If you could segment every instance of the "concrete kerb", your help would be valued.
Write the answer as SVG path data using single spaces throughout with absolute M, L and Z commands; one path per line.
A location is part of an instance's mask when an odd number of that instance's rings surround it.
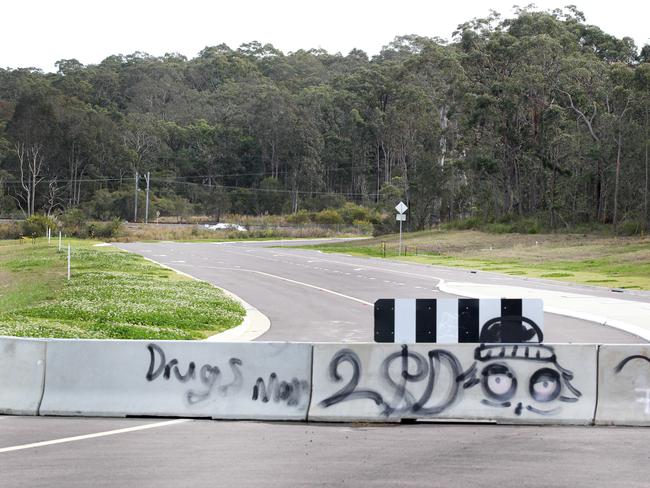
M 544 311 L 550 313 L 585 320 L 605 326 L 610 326 L 637 336 L 647 341 L 650 341 L 650 328 L 646 328 L 620 320 L 616 320 L 602 315 L 554 306 L 548 306 L 548 300 L 544 298 L 544 294 L 552 293 L 556 294 L 559 292 L 522 287 L 517 288 L 517 293 L 500 292 L 482 293 L 476 291 L 476 288 L 486 287 L 496 290 L 510 290 L 511 286 L 466 284 L 474 288 L 470 294 L 474 298 L 496 298 L 508 296 L 527 297 L 527 296 L 544 299 Z M 462 289 L 463 283 L 451 282 L 441 280 L 438 285 L 438 289 L 443 292 L 459 296 L 464 296 Z M 562 293 L 563 295 L 580 296 L 589 297 L 584 295 L 570 293 Z M 594 300 L 598 301 L 600 297 L 593 297 Z M 636 302 L 629 302 L 632 304 L 638 303 Z
M 241 324 L 233 328 L 209 337 L 204 340 L 212 342 L 238 342 L 251 341 L 257 338 L 269 330 L 271 326 L 270 320 L 257 309 L 232 292 L 213 284 L 211 285 L 220 290 L 229 297 L 239 302 L 245 310 L 246 314 Z M 144 259 L 196 281 L 202 281 L 195 277 L 165 264 L 156 261 L 145 256 Z

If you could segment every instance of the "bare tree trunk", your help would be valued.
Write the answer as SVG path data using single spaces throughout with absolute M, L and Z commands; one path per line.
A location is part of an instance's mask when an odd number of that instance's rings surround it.
M 646 107 L 645 112 L 645 186 L 643 190 L 643 220 L 645 223 L 646 229 L 650 228 L 648 224 L 648 142 L 650 142 L 650 135 L 648 132 L 648 107 Z
M 617 145 L 617 153 L 616 166 L 614 188 L 614 195 L 613 222 L 615 233 L 617 229 L 618 219 L 618 197 L 619 187 L 620 173 L 621 163 L 622 141 L 622 132 L 619 130 Z

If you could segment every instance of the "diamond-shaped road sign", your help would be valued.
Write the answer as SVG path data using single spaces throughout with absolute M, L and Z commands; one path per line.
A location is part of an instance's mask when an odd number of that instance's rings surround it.
M 401 214 L 403 214 L 408 208 L 401 200 L 400 203 L 394 208 Z

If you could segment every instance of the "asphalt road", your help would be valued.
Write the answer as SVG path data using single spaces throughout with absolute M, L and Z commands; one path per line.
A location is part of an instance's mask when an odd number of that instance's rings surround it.
M 490 273 L 472 273 L 462 270 L 322 253 L 311 250 L 277 247 L 278 243 L 242 242 L 238 243 L 145 243 L 119 244 L 121 248 L 134 252 L 229 290 L 257 308 L 271 320 L 271 329 L 258 340 L 302 341 L 373 342 L 373 303 L 380 298 L 440 298 L 453 296 L 441 292 L 436 288 L 440 280 L 515 286 L 529 286 L 646 301 L 650 302 L 650 294 L 636 293 L 621 294 L 595 288 L 545 281 L 536 281 Z M 618 343 L 640 342 L 640 338 L 618 330 L 586 321 L 545 313 L 545 342 L 595 342 Z
M 530 487 L 567 486 L 578 487 L 647 487 L 650 479 L 650 453 L 647 449 L 648 428 L 498 426 L 494 425 L 421 423 L 410 425 L 318 424 L 152 419 L 115 419 L 0 416 L 0 487 L 128 487 L 230 486 L 245 487 L 325 486 Z M 497 275 L 324 254 L 298 249 L 275 249 L 268 243 L 239 243 L 219 244 L 139 243 L 120 246 L 230 290 L 258 308 L 271 319 L 272 328 L 258 340 L 325 341 L 370 341 L 372 336 L 372 307 L 368 304 L 381 297 L 445 297 L 435 287 L 440 280 L 531 286 L 611 297 L 612 291 Z M 546 342 L 641 342 L 638 338 L 617 330 L 575 319 L 548 314 L 545 318 Z M 650 302 L 650 295 L 636 291 L 614 297 Z

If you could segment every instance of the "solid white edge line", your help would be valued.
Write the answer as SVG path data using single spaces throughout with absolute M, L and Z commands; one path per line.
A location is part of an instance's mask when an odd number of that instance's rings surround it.
M 0 448 L 0 453 L 12 452 L 27 449 L 72 442 L 83 440 L 120 434 L 168 426 L 193 421 L 193 419 L 176 419 L 174 420 L 166 421 L 113 430 L 95 433 L 51 440 L 27 444 L 12 446 L 4 448 Z

